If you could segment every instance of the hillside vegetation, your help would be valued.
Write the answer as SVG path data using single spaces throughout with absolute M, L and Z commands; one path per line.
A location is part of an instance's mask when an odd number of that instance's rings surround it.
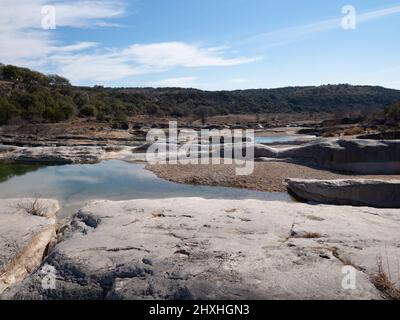
M 400 99 L 400 91 L 378 87 L 369 86 L 329 85 L 317 87 L 291 87 L 276 89 L 264 89 L 225 91 L 205 91 L 194 89 L 170 88 L 106 88 L 98 86 L 93 88 L 72 86 L 67 79 L 56 75 L 46 75 L 24 68 L 7 65 L 0 65 L 0 125 L 19 121 L 36 122 L 60 122 L 77 116 L 95 118 L 99 121 L 108 121 L 116 128 L 125 126 L 127 116 L 144 115 L 170 116 L 177 117 L 194 115 L 200 117 L 231 114 L 250 114 L 282 112 L 316 112 L 361 111 L 382 110 L 388 108 Z

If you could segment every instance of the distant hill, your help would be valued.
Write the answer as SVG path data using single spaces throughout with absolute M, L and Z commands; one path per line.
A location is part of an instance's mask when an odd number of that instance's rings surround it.
M 125 120 L 127 116 L 142 114 L 179 117 L 192 115 L 205 116 L 231 114 L 248 114 L 282 112 L 328 112 L 366 110 L 377 110 L 391 105 L 400 100 L 400 91 L 376 86 L 327 85 L 316 87 L 290 87 L 275 89 L 261 89 L 226 91 L 204 91 L 196 89 L 168 88 L 132 88 L 76 87 L 71 85 L 67 79 L 56 75 L 45 75 L 28 69 L 11 66 L 0 65 L 0 124 L 5 124 L 20 119 L 33 122 L 57 122 L 66 120 L 76 116 L 87 117 L 95 117 L 100 121 L 109 121 L 114 123 L 116 127 Z

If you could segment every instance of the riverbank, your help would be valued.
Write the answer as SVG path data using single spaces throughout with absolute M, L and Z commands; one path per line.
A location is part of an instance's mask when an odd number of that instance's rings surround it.
M 289 178 L 294 179 L 315 179 L 322 180 L 345 179 L 378 179 L 383 180 L 400 179 L 400 175 L 362 175 L 342 174 L 320 169 L 311 168 L 304 165 L 275 161 L 270 161 L 266 162 L 255 162 L 254 172 L 247 176 L 237 176 L 235 170 L 235 165 L 178 165 L 147 165 L 145 168 L 153 172 L 160 178 L 179 183 L 186 184 L 217 186 L 244 188 L 257 191 L 270 192 L 285 192 L 287 189 L 285 180 Z

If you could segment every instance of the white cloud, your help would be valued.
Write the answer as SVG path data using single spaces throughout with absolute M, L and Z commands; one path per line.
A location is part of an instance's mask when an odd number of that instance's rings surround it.
M 41 27 L 42 17 L 42 6 L 50 4 L 56 6 L 56 27 L 88 27 L 99 26 L 106 23 L 105 19 L 114 18 L 123 14 L 123 3 L 120 1 L 105 1 L 101 0 L 91 1 L 77 0 L 79 1 L 67 0 L 52 1 L 42 0 L 19 1 L 11 0 L 0 0 L 0 62 L 21 65 L 31 67 L 43 66 L 47 64 L 47 60 L 50 55 L 56 52 L 65 52 L 82 50 L 92 48 L 96 44 L 87 42 L 80 42 L 70 45 L 62 45 L 55 40 L 56 30 L 43 30 Z
M 55 4 L 57 15 L 57 25 L 62 27 L 65 26 L 82 27 L 105 26 L 111 26 L 115 25 L 104 21 L 104 19 L 116 18 L 122 16 L 125 12 L 123 3 L 120 1 L 98 1 L 79 1 L 71 2 L 73 1 L 62 2 L 58 4 Z
M 225 49 L 220 47 L 216 48 L 203 48 L 196 45 L 180 42 L 165 42 L 163 43 L 159 43 L 144 45 L 134 45 L 123 51 L 122 54 L 132 58 L 139 63 L 148 66 L 158 68 L 187 67 L 206 67 L 229 66 L 237 65 L 252 62 L 260 59 L 259 58 L 247 57 L 225 58 L 221 56 L 222 50 Z
M 257 60 L 259 58 L 247 57 L 226 57 L 233 54 L 225 47 L 206 47 L 195 44 L 180 42 L 169 42 L 146 44 L 136 44 L 120 49 L 103 49 L 99 43 L 93 42 L 79 42 L 71 44 L 62 43 L 56 40 L 57 30 L 45 30 L 41 29 L 42 5 L 54 5 L 56 9 L 56 27 L 88 28 L 97 27 L 110 27 L 118 25 L 109 20 L 122 16 L 125 12 L 124 1 L 94 0 L 32 0 L 28 1 L 0 0 L 0 62 L 49 70 L 53 73 L 58 73 L 70 79 L 73 83 L 82 84 L 89 82 L 107 82 L 133 76 L 165 71 L 180 67 L 190 68 L 199 67 L 219 67 L 239 65 Z M 165 79 L 165 84 L 183 84 L 188 78 Z
M 264 48 L 274 47 L 284 45 L 302 40 L 313 34 L 336 29 L 341 28 L 342 17 L 319 21 L 314 23 L 290 27 L 259 34 L 242 41 L 243 44 L 247 44 L 250 42 L 262 42 Z M 357 14 L 357 25 L 377 19 L 400 13 L 400 4 L 383 9 L 375 10 Z
M 40 29 L 43 16 L 42 11 L 43 6 L 48 5 L 53 5 L 56 9 L 56 23 L 57 27 L 91 27 L 99 24 L 106 23 L 105 19 L 115 18 L 124 14 L 124 5 L 122 1 L 96 0 L 55 0 L 51 1 L 47 0 L 32 0 L 26 1 L 4 0 L 0 0 L 0 30 L 25 30 L 31 28 Z
M 52 62 L 58 69 L 59 73 L 68 78 L 74 83 L 80 84 L 89 81 L 99 81 L 106 82 L 134 76 L 162 72 L 177 68 L 218 67 L 232 66 L 256 61 L 259 58 L 250 58 L 244 57 L 228 58 L 224 57 L 225 53 L 221 48 L 208 48 L 181 42 L 164 42 L 166 43 L 143 44 L 136 44 L 120 50 L 115 49 L 105 52 L 99 51 L 87 54 L 77 53 L 55 54 L 50 58 Z M 162 86 L 177 86 L 177 80 L 189 80 L 186 78 L 176 78 L 160 84 Z
M 380 18 L 391 15 L 400 13 L 400 5 L 396 5 L 391 7 L 379 10 L 372 11 L 361 14 L 358 17 L 358 22 L 366 22 L 375 19 Z
M 103 83 L 128 77 L 148 73 L 147 69 L 140 66 L 135 66 L 131 64 L 124 58 L 114 54 L 86 54 L 76 53 L 78 54 L 54 55 L 49 58 L 56 69 L 55 72 L 60 74 L 66 77 L 76 84 L 83 84 L 88 81 L 95 82 L 101 82 Z
M 78 43 L 71 45 L 54 47 L 51 51 L 56 52 L 70 52 L 79 51 L 95 47 L 99 45 L 98 43 L 94 42 L 78 42 Z

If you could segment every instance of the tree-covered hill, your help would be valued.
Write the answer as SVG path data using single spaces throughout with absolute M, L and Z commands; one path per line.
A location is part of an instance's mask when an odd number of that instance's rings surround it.
M 132 88 L 76 87 L 71 85 L 67 79 L 54 75 L 45 75 L 28 69 L 11 66 L 0 65 L 0 124 L 5 124 L 16 121 L 43 122 L 57 122 L 66 120 L 76 116 L 85 117 L 95 117 L 100 121 L 111 121 L 117 126 L 128 116 L 143 114 L 180 117 L 193 115 L 202 116 L 233 114 L 266 113 L 277 112 L 326 112 L 366 110 L 373 110 L 385 108 L 400 100 L 400 91 L 371 86 L 331 85 L 316 87 L 291 87 L 276 89 L 262 89 L 227 91 L 205 91 L 194 89 L 170 88 Z

